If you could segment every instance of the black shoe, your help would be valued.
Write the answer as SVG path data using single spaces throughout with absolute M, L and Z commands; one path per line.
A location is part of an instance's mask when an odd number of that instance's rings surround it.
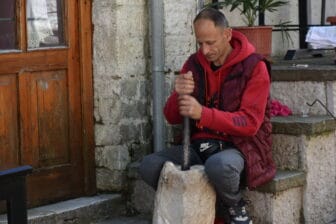
M 230 223 L 233 224 L 252 224 L 252 221 L 247 212 L 246 207 L 245 209 L 246 203 L 244 200 L 239 201 L 236 205 L 229 208 L 230 219 Z

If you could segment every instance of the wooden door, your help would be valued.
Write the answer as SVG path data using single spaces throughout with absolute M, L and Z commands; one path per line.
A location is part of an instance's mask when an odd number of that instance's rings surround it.
M 84 18 L 84 12 L 89 12 L 91 5 L 90 1 L 82 0 L 0 0 L 0 169 L 10 168 L 21 165 L 33 165 L 33 173 L 27 179 L 28 202 L 29 206 L 33 206 L 75 197 L 94 192 L 94 173 L 92 164 L 93 156 L 93 145 L 91 140 L 93 136 L 91 119 L 88 115 L 92 114 L 90 99 L 86 97 L 92 98 L 91 85 L 90 71 L 83 71 L 91 67 L 83 63 L 90 63 L 90 55 L 86 56 L 82 53 L 90 53 L 90 20 Z

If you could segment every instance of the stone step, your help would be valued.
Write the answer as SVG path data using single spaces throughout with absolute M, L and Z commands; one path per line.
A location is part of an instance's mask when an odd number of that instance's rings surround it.
M 302 206 L 303 187 L 305 183 L 305 173 L 298 171 L 284 171 L 278 170 L 276 176 L 272 181 L 265 185 L 260 187 L 253 191 L 246 191 L 245 194 L 246 198 L 252 202 L 248 204 L 248 209 L 253 219 L 254 223 L 263 224 L 281 224 L 286 223 L 297 224 L 301 223 L 302 217 Z
M 300 116 L 276 117 L 272 117 L 272 121 L 273 131 L 272 129 L 273 144 L 272 148 L 273 152 L 273 156 L 278 169 L 301 170 L 314 169 L 315 162 L 312 157 L 316 154 L 333 155 L 335 143 L 334 133 L 336 129 L 336 121 L 329 116 L 320 115 L 304 117 Z M 316 161 L 320 163 L 324 163 L 329 160 L 327 159 L 322 161 Z M 333 159 L 333 157 L 329 158 L 329 159 Z
M 83 197 L 60 202 L 39 207 L 33 208 L 28 210 L 28 224 L 87 224 L 91 223 L 95 221 L 104 220 L 114 217 L 120 216 L 124 213 L 125 209 L 125 205 L 124 200 L 120 194 L 103 194 L 90 197 Z M 0 224 L 7 224 L 7 215 L 0 215 Z

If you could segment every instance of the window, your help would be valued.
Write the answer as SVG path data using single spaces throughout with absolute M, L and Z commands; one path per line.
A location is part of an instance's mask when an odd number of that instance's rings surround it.
M 28 43 L 27 44 L 29 49 L 44 47 L 60 46 L 65 44 L 64 37 L 63 4 L 63 0 L 27 0 L 27 39 Z
M 64 0 L 26 0 L 26 12 L 20 11 L 18 10 L 23 8 L 21 4 L 25 1 L 13 0 L 0 0 L 0 51 L 17 50 L 28 50 L 26 49 L 21 49 L 21 46 L 27 46 L 28 49 L 33 49 L 46 47 L 63 46 L 65 45 L 64 24 L 65 24 L 64 17 L 65 10 L 64 9 Z M 20 18 L 24 18 L 26 14 L 26 27 L 20 25 Z M 27 43 L 22 43 L 18 41 L 27 40 Z
M 17 39 L 16 22 L 17 24 L 15 8 L 16 10 L 16 1 L 14 0 L 1 0 L 0 3 L 0 50 L 4 50 L 17 49 L 18 46 Z

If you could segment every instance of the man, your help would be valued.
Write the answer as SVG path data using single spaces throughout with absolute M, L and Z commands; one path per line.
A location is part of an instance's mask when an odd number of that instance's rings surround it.
M 247 186 L 252 189 L 271 180 L 275 174 L 275 167 L 271 155 L 271 133 L 269 93 L 270 89 L 270 78 L 265 60 L 260 55 L 254 54 L 255 49 L 242 34 L 231 29 L 224 15 L 216 9 L 208 8 L 201 11 L 195 18 L 193 23 L 199 50 L 188 58 L 175 82 L 174 91 L 167 101 L 164 110 L 165 117 L 170 124 L 181 124 L 184 117 L 189 117 L 191 121 L 191 165 L 198 164 L 204 164 L 206 173 L 218 196 L 218 204 L 222 204 L 222 210 L 227 210 L 229 215 L 225 221 L 229 223 L 249 224 L 253 223 L 245 208 L 246 204 L 242 197 L 241 186 Z M 139 169 L 143 180 L 156 189 L 161 169 L 166 161 L 171 161 L 177 164 L 181 164 L 182 156 L 181 146 L 161 151 L 144 157 Z

